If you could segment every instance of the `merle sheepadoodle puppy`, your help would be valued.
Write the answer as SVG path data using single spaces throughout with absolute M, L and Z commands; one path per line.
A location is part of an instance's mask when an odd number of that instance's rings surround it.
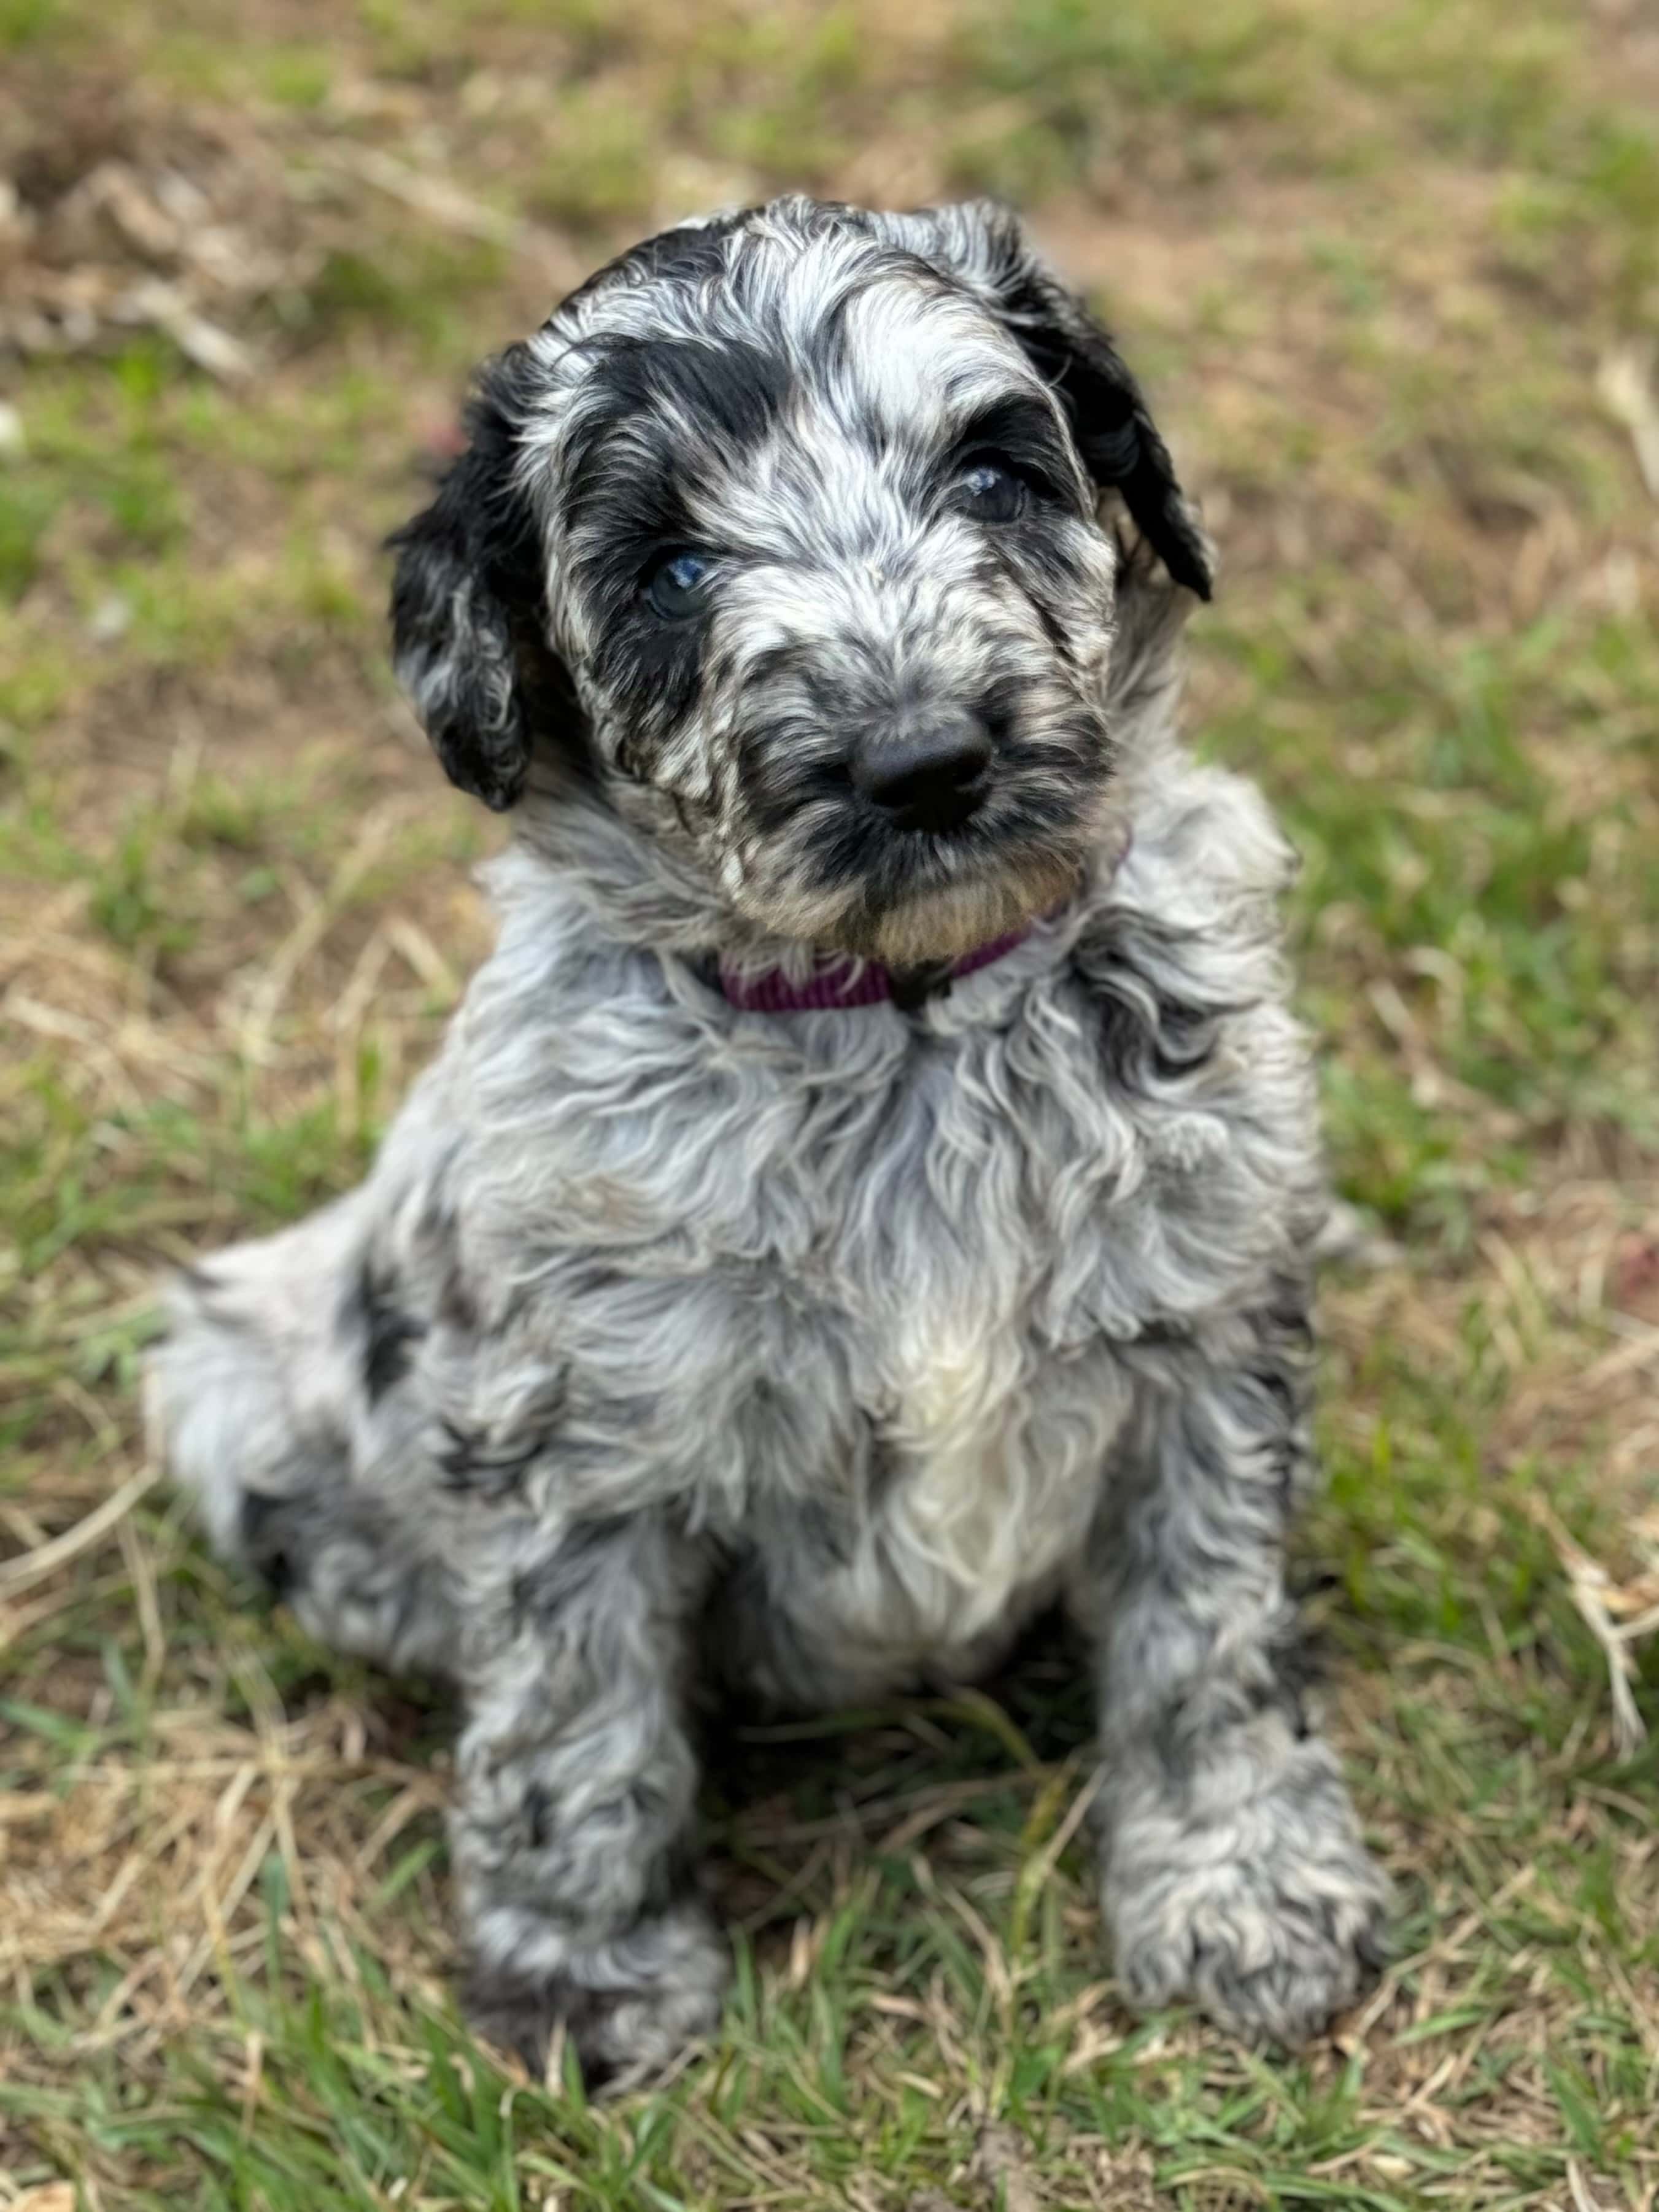
M 696 1715 L 721 1680 L 787 1706 L 825 1706 L 985 1668 L 1037 1607 L 1062 1599 L 1091 1648 L 1105 1777 L 1097 1802 L 1100 1893 L 1122 1989 L 1144 2005 L 1187 1994 L 1247 2032 L 1301 2039 L 1356 1997 L 1378 1952 L 1384 1898 L 1331 1753 L 1305 1712 L 1283 1547 L 1307 1480 L 1308 1262 L 1326 1212 L 1308 1047 L 1289 1012 L 1274 906 L 1291 860 L 1255 791 L 1186 754 L 1171 728 L 1182 616 L 1211 586 L 1211 556 L 1136 385 L 1109 337 L 992 205 L 888 215 L 794 198 L 667 231 L 611 264 L 481 372 L 465 453 L 397 543 L 396 665 L 451 779 L 514 820 L 512 846 L 488 870 L 501 933 L 362 1187 L 295 1229 L 221 1254 L 179 1283 L 150 1390 L 163 1447 L 225 1554 L 266 1572 L 315 1635 L 395 1668 L 443 1669 L 465 1699 L 451 1837 L 477 2025 L 538 2059 L 562 2026 L 592 2075 L 639 2074 L 716 2027 L 727 1964 L 696 1881 Z

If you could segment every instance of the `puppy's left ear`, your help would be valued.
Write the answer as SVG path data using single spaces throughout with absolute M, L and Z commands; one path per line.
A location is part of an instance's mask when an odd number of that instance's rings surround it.
M 397 555 L 391 607 L 395 670 L 451 780 L 497 811 L 513 806 L 524 790 L 532 750 L 533 704 L 562 671 L 548 642 L 543 546 L 534 512 L 518 477 L 520 409 L 514 398 L 516 380 L 529 362 L 528 348 L 514 347 L 485 366 L 467 409 L 468 449 L 452 465 L 431 504 L 390 538 Z
M 1212 548 L 1176 478 L 1170 453 L 1148 410 L 1143 393 L 1105 329 L 1030 245 L 1017 216 L 996 202 L 974 201 L 930 209 L 896 219 L 899 242 L 969 286 L 998 314 L 1064 406 L 1081 458 L 1097 486 L 1117 491 L 1136 526 L 1175 580 L 1206 600 L 1211 599 L 1214 570 Z

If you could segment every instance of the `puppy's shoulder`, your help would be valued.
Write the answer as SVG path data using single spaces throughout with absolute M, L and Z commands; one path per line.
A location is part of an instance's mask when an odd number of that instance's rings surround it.
M 1093 1048 L 1103 1133 L 1115 1135 L 1127 1169 L 1121 1187 L 1164 1220 L 1202 1222 L 1204 1237 L 1228 1283 L 1302 1236 L 1325 1204 L 1310 1045 L 1291 1006 L 1291 976 L 1283 951 L 1281 897 L 1295 871 L 1295 856 L 1261 795 L 1248 780 L 1169 747 L 1132 792 L 1131 836 L 1115 869 L 1105 872 L 1091 892 L 1070 957 L 1094 1007 L 1083 1037 Z
M 1128 833 L 1121 859 L 1093 903 L 1102 927 L 1121 938 L 1139 931 L 1173 943 L 1231 947 L 1235 953 L 1276 949 L 1281 936 L 1281 899 L 1298 871 L 1298 858 L 1258 787 L 1240 774 L 1197 759 L 1172 741 L 1139 762 L 1125 778 Z

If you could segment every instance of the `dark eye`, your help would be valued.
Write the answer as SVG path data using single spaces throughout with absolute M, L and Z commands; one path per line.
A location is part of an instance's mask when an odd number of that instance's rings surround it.
M 966 511 L 979 520 L 989 523 L 1011 522 L 1023 514 L 1030 499 L 1027 485 L 1011 469 L 993 459 L 982 459 L 966 466 L 957 481 L 958 494 Z
M 649 574 L 645 592 L 656 613 L 666 619 L 684 619 L 703 611 L 714 564 L 702 555 L 681 551 L 660 561 Z

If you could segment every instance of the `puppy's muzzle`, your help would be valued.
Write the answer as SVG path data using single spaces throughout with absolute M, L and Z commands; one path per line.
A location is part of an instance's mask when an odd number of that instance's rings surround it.
M 990 731 L 977 715 L 965 713 L 936 714 L 896 729 L 890 726 L 861 738 L 850 763 L 851 780 L 857 791 L 887 816 L 895 828 L 905 831 L 945 831 L 961 826 L 977 811 L 986 794 L 994 747 Z

